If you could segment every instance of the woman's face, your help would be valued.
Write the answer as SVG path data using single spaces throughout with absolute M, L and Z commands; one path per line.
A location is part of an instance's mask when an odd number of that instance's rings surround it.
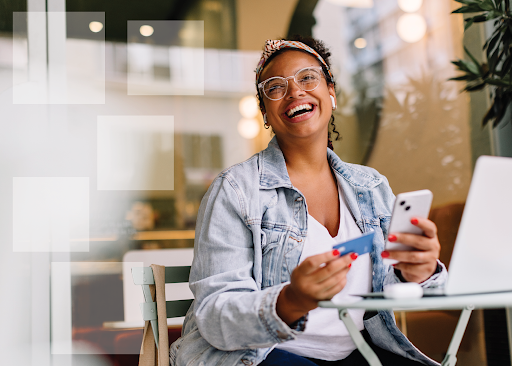
M 328 125 L 332 112 L 332 103 L 329 95 L 335 97 L 334 86 L 328 85 L 324 76 L 319 85 L 314 91 L 304 91 L 297 85 L 293 79 L 289 79 L 287 92 L 282 99 L 275 101 L 269 99 L 263 95 L 264 105 L 264 112 L 267 116 L 267 122 L 272 128 L 278 139 L 283 142 L 287 139 L 306 138 L 316 138 L 327 141 Z M 276 76 L 286 77 L 293 76 L 297 71 L 307 67 L 320 67 L 320 62 L 313 56 L 300 51 L 288 50 L 272 59 L 261 74 L 260 81 Z M 300 111 L 295 110 L 299 107 Z

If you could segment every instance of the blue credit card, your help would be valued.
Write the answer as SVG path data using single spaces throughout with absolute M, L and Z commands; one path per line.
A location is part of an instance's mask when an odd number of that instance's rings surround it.
M 332 249 L 336 249 L 340 252 L 340 256 L 350 253 L 356 253 L 360 255 L 367 253 L 371 251 L 373 247 L 374 231 L 369 233 L 365 234 L 360 237 L 341 243 L 334 245 Z

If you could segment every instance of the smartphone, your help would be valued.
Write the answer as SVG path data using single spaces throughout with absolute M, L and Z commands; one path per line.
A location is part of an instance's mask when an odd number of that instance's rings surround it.
M 410 192 L 402 193 L 397 195 L 392 214 L 391 221 L 388 233 L 409 233 L 422 235 L 423 231 L 419 228 L 411 223 L 411 218 L 428 218 L 433 197 L 432 191 L 426 189 Z M 414 248 L 400 243 L 390 242 L 386 240 L 385 250 L 414 250 Z M 398 261 L 391 259 L 384 259 L 384 263 L 389 265 L 397 263 Z
M 359 237 L 342 243 L 336 244 L 333 247 L 333 249 L 336 249 L 340 252 L 340 256 L 342 256 L 352 252 L 356 253 L 360 255 L 370 252 L 373 248 L 373 244 L 374 232 L 370 232 Z

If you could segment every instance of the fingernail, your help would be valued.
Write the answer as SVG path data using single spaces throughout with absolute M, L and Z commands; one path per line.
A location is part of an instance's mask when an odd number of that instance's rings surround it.
M 352 264 L 351 262 L 348 266 L 349 269 L 352 265 Z
M 389 242 L 393 242 L 397 240 L 396 236 L 392 234 L 389 234 L 388 236 L 388 240 Z
M 336 249 L 335 248 L 332 252 L 333 256 L 339 256 L 340 252 Z
M 381 257 L 383 258 L 387 258 L 389 257 L 389 253 L 388 251 L 384 251 L 381 253 Z
M 412 218 L 411 221 L 411 222 L 413 225 L 417 225 L 418 224 L 418 220 L 416 218 Z
M 353 260 L 357 259 L 358 255 L 357 253 L 351 253 L 350 256 L 352 260 Z

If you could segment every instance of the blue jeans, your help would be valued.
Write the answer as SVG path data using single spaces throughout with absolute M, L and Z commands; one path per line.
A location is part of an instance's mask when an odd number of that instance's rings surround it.
M 329 361 L 302 357 L 284 350 L 274 349 L 259 366 L 345 366 L 366 366 L 368 363 L 357 349 L 344 359 L 336 361 Z M 367 332 L 363 330 L 363 334 L 366 341 L 377 355 L 383 366 L 419 366 L 424 364 L 403 357 L 380 348 L 373 344 Z

